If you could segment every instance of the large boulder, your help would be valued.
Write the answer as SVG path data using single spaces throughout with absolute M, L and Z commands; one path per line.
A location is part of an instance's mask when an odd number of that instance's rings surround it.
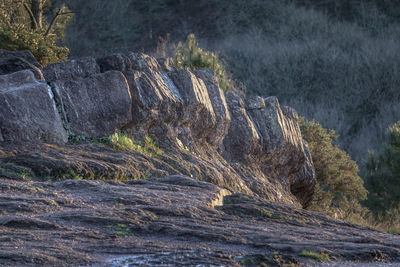
M 59 80 L 68 80 L 82 78 L 86 78 L 92 75 L 100 73 L 100 68 L 95 59 L 90 57 L 82 58 L 65 62 L 51 64 L 43 68 L 43 73 L 46 81 L 51 82 Z
M 0 141 L 21 141 L 38 142 L 36 141 L 55 143 L 63 143 L 67 141 L 67 136 L 56 108 L 51 89 L 48 85 L 37 80 L 31 70 L 24 70 L 14 73 L 0 76 Z
M 4 75 L 23 70 L 30 69 L 34 74 L 37 79 L 43 80 L 42 67 L 36 60 L 30 51 L 11 51 L 0 49 L 0 75 Z
M 252 119 L 248 115 L 243 100 L 237 95 L 233 93 L 226 93 L 226 100 L 230 113 L 231 121 L 228 132 L 223 142 L 224 148 L 224 157 L 231 161 L 236 161 L 247 162 L 252 159 L 261 152 L 262 148 L 260 142 L 260 137 Z
M 282 110 L 276 97 L 262 98 L 258 97 L 255 99 L 250 99 L 248 106 L 254 106 L 254 102 L 259 103 L 259 108 L 249 108 L 249 113 L 260 135 L 263 148 L 263 157 L 266 158 L 264 167 L 277 176 L 282 179 L 282 182 L 286 181 L 288 174 L 299 171 L 304 164 L 306 158 L 303 147 L 303 142 L 297 119 L 297 114 L 288 110 L 285 115 Z
M 213 130 L 217 122 L 215 113 L 212 105 L 210 99 L 207 88 L 203 80 L 197 78 L 192 72 L 185 70 L 178 70 L 168 74 L 178 90 L 184 104 L 182 117 L 179 122 L 179 126 L 189 129 L 193 138 L 197 140 L 206 140 L 207 138 Z
M 248 99 L 248 107 L 249 113 L 253 121 L 260 136 L 263 149 L 261 156 L 261 160 L 263 171 L 280 182 L 287 191 L 291 191 L 300 201 L 302 205 L 307 206 L 314 191 L 315 181 L 315 177 L 312 167 L 312 160 L 304 143 L 298 123 L 298 117 L 297 113 L 294 109 L 287 107 L 281 107 L 276 97 L 260 98 L 262 97 L 252 97 Z M 303 187 L 305 190 L 298 190 Z
M 128 56 L 132 64 L 132 69 L 141 71 L 148 70 L 161 72 L 162 68 L 158 62 L 155 58 L 145 54 L 141 53 L 134 53 L 132 52 L 128 54 Z
M 133 102 L 132 111 L 132 122 L 131 126 L 147 131 L 150 126 L 159 125 L 179 120 L 178 119 L 178 109 L 182 109 L 182 104 L 183 100 L 179 93 L 179 92 L 171 80 L 165 73 L 155 72 L 145 72 L 129 70 L 124 73 L 130 88 Z
M 224 93 L 218 85 L 218 81 L 213 71 L 209 69 L 200 69 L 193 72 L 196 76 L 196 77 L 203 81 L 206 87 L 216 119 L 216 123 L 214 128 L 210 132 L 210 133 L 207 137 L 207 142 L 215 146 L 219 150 L 221 150 L 223 140 L 227 134 L 231 120 Z
M 131 112 L 131 97 L 126 79 L 122 73 L 117 71 L 109 71 L 109 72 L 93 75 L 83 79 L 59 80 L 53 83 L 53 88 L 61 98 L 66 112 L 70 129 L 75 134 L 90 137 L 100 137 L 110 135 L 131 121 L 132 117 Z
M 161 60 L 139 53 L 113 54 L 102 58 L 83 58 L 62 63 L 51 64 L 43 69 L 45 78 L 52 88 L 34 78 L 32 71 L 18 72 L 1 78 L 0 107 L 0 141 L 27 141 L 66 142 L 66 136 L 58 112 L 68 133 L 95 138 L 111 135 L 119 130 L 125 130 L 139 142 L 148 134 L 155 138 L 166 153 L 156 160 L 148 156 L 133 161 L 125 162 L 126 168 L 119 169 L 112 165 L 100 163 L 94 167 L 92 158 L 83 161 L 98 170 L 105 166 L 100 175 L 118 170 L 123 174 L 134 162 L 151 161 L 150 165 L 143 165 L 145 171 L 157 166 L 157 175 L 181 173 L 244 193 L 254 194 L 273 201 L 281 201 L 305 207 L 310 203 L 316 181 L 311 156 L 302 138 L 298 123 L 298 115 L 293 109 L 280 106 L 276 97 L 251 97 L 246 100 L 241 96 L 231 93 L 224 94 L 218 84 L 218 79 L 211 70 L 203 69 L 193 71 L 173 69 L 170 60 Z M 71 168 L 78 171 L 83 162 L 71 157 L 71 165 L 67 165 L 58 155 L 59 172 Z M 38 155 L 22 154 L 18 159 L 25 162 L 30 158 L 36 164 Z M 43 166 L 52 165 L 54 148 L 48 148 L 52 151 Z M 143 171 L 133 168 L 132 176 Z M 64 155 L 69 158 L 71 151 Z

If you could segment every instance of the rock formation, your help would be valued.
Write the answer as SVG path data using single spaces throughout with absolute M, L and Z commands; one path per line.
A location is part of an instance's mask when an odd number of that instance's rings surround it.
M 159 161 L 161 175 L 184 174 L 244 193 L 254 194 L 265 199 L 276 200 L 300 206 L 307 206 L 312 195 L 315 182 L 311 159 L 301 137 L 296 112 L 288 107 L 281 108 L 276 97 L 263 98 L 258 97 L 245 100 L 233 93 L 224 94 L 218 85 L 217 79 L 210 70 L 187 71 L 170 68 L 163 62 L 144 54 L 130 53 L 125 55 L 115 54 L 101 58 L 85 58 L 50 65 L 42 69 L 46 83 L 34 79 L 31 71 L 27 70 L 0 76 L 1 99 L 2 104 L 0 128 L 3 142 L 20 141 L 51 143 L 66 142 L 66 134 L 91 138 L 101 138 L 122 130 L 128 132 L 138 140 L 143 140 L 150 133 L 168 153 Z M 164 166 L 172 159 L 177 164 L 185 157 L 190 166 L 183 171 L 177 166 Z M 77 173 L 100 173 L 104 176 L 110 175 L 104 170 L 87 170 L 76 168 Z M 3 51 L 3 61 L 15 57 L 14 52 Z M 36 165 L 40 165 L 48 155 L 41 153 Z M 30 58 L 30 64 L 15 69 L 39 65 Z M 49 170 L 48 175 L 58 175 L 59 169 Z M 30 160 L 29 167 L 37 171 L 37 166 Z M 143 170 L 128 170 L 130 176 Z M 17 154 L 7 159 L 11 161 L 21 157 Z M 133 169 L 121 163 L 120 169 Z M 26 94 L 15 98 L 17 91 Z M 155 160 L 146 158 L 147 162 Z
M 61 122 L 61 119 L 58 114 L 51 89 L 47 84 L 36 79 L 32 70 L 23 70 L 14 73 L 0 76 L 0 129 L 3 141 L 4 142 L 19 141 L 38 142 L 63 143 L 67 141 L 67 136 Z
M 159 60 L 141 53 L 115 54 L 100 58 L 84 58 L 53 64 L 43 68 L 27 52 L 11 52 L 0 50 L 0 107 L 0 180 L 3 187 L 11 190 L 4 199 L 10 202 L 0 207 L 6 214 L 27 211 L 30 215 L 24 219 L 10 215 L 0 219 L 2 227 L 45 230 L 55 236 L 57 231 L 65 231 L 73 220 L 84 231 L 87 226 L 109 242 L 111 232 L 137 233 L 141 235 L 165 235 L 174 242 L 183 237 L 247 246 L 248 252 L 255 253 L 263 246 L 292 255 L 297 254 L 298 247 L 288 252 L 282 247 L 290 245 L 290 236 L 269 246 L 262 240 L 272 238 L 269 234 L 258 235 L 258 230 L 238 230 L 246 224 L 244 218 L 235 223 L 237 217 L 248 217 L 270 223 L 283 224 L 289 232 L 311 216 L 307 223 L 318 225 L 328 222 L 329 218 L 299 210 L 311 202 L 316 180 L 312 161 L 307 145 L 301 137 L 297 113 L 289 107 L 281 107 L 276 97 L 252 97 L 245 99 L 232 92 L 226 94 L 219 88 L 217 79 L 211 70 L 175 70 L 166 59 Z M 57 202 L 61 204 L 64 210 L 56 215 L 39 215 L 50 209 L 44 204 L 22 204 L 26 200 L 11 201 L 15 186 L 29 186 L 29 181 L 36 182 L 35 193 L 39 202 L 49 201 L 52 189 Z M 143 146 L 150 140 L 157 143 L 161 152 L 129 149 L 122 152 L 100 142 L 119 132 L 123 132 Z M 31 259 L 36 265 L 48 261 L 58 264 L 86 264 L 99 261 L 86 254 L 78 254 L 73 247 L 70 262 L 59 261 L 59 251 Z M 216 231 L 224 224 L 223 217 L 227 216 L 231 230 L 213 233 L 205 229 L 189 230 L 200 225 L 195 223 L 191 226 L 175 217 L 181 215 L 187 218 L 202 218 L 212 224 Z M 399 248 L 390 243 L 378 242 L 388 255 L 393 256 Z M 115 202 L 134 206 L 120 211 L 106 205 Z M 211 263 L 234 265 L 235 261 L 219 259 Z M 82 242 L 91 242 L 95 232 L 88 231 Z M 222 253 L 223 257 L 229 254 L 239 256 L 244 254 L 230 249 Z M 126 181 L 125 185 L 119 182 L 91 182 L 87 179 Z M 384 237 L 365 229 L 365 235 L 378 239 Z M 10 247 L 6 247 L 7 255 L 0 257 L 14 260 Z M 20 264 L 29 264 L 29 253 L 21 257 Z M 306 245 L 305 236 L 297 233 L 307 249 L 316 245 Z M 144 239 L 125 240 L 128 247 L 131 241 L 145 243 Z M 332 233 L 340 223 L 336 221 L 330 225 Z M 172 217 L 180 223 L 165 224 Z M 40 242 L 45 242 L 46 236 L 38 233 Z M 98 246 L 112 256 L 117 253 Z M 270 200 L 292 205 L 272 204 Z M 125 253 L 137 253 L 138 249 L 131 249 Z M 355 238 L 356 232 L 351 232 L 348 238 Z M 332 249 L 332 244 L 324 246 L 326 250 Z M 213 220 L 221 221 L 218 225 L 213 224 Z M 146 205 L 140 210 L 136 205 Z M 19 185 L 9 183 L 18 180 Z M 297 217 L 294 221 L 286 216 Z M 51 244 L 57 241 L 50 237 Z M 155 223 L 155 218 L 163 218 Z M 279 211 L 275 217 L 274 209 Z

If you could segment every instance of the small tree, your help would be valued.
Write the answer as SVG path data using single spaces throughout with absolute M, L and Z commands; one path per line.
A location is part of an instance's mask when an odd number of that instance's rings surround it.
M 351 160 L 349 155 L 338 147 L 331 143 L 338 138 L 333 130 L 328 131 L 315 121 L 306 121 L 303 117 L 300 121 L 300 125 L 303 138 L 308 142 L 316 173 L 317 183 L 312 202 L 309 209 L 325 213 L 348 221 L 359 222 L 363 221 L 362 217 L 366 211 L 360 204 L 360 200 L 365 200 L 367 196 L 367 191 L 363 185 L 363 181 L 358 174 L 359 169 L 355 161 Z
M 43 66 L 52 63 L 67 60 L 69 51 L 67 47 L 58 46 L 57 42 L 64 39 L 65 35 L 64 31 L 73 13 L 64 5 L 54 11 L 54 15 L 49 23 L 43 16 L 44 10 L 49 10 L 50 6 L 49 1 L 41 0 L 0 0 L 0 48 L 8 50 L 29 50 Z
M 398 217 L 400 213 L 400 121 L 399 121 L 389 127 L 387 131 L 387 142 L 377 156 L 371 151 L 366 165 L 368 173 L 366 179 L 366 186 L 370 193 L 369 197 L 366 203 L 377 219 L 400 223 L 400 218 Z
M 223 65 L 219 60 L 217 55 L 213 52 L 205 51 L 199 47 L 194 34 L 190 34 L 187 38 L 186 44 L 180 42 L 174 52 L 173 60 L 175 68 L 180 69 L 186 69 L 193 70 L 203 68 L 208 68 L 212 69 L 219 79 L 219 85 L 223 91 L 230 91 L 231 84 L 228 78 L 225 70 Z

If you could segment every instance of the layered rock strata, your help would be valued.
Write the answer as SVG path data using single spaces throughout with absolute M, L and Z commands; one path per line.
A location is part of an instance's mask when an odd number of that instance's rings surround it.
M 107 160 L 130 177 L 144 171 L 139 165 L 152 166 L 151 176 L 160 176 L 183 174 L 240 192 L 304 207 L 308 205 L 313 193 L 315 182 L 312 160 L 299 130 L 297 113 L 293 109 L 280 106 L 276 97 L 243 99 L 234 93 L 225 93 L 219 88 L 216 76 L 209 70 L 176 70 L 165 60 L 159 60 L 140 53 L 112 54 L 98 59 L 86 58 L 53 64 L 41 69 L 46 83 L 39 81 L 32 71 L 27 70 L 0 76 L 0 143 L 6 145 L 21 141 L 52 143 L 66 142 L 66 134 L 97 138 L 110 135 L 118 131 L 125 131 L 138 140 L 143 140 L 146 135 L 152 136 L 167 153 L 155 160 L 145 156 L 141 161 L 145 163 L 132 166 L 125 160 L 115 160 L 112 155 Z M 29 168 L 41 175 L 40 162 L 54 161 L 51 153 L 59 153 L 61 159 L 63 153 L 55 148 L 51 151 L 43 146 L 37 160 L 29 161 Z M 102 173 L 105 177 L 111 177 L 114 173 L 100 167 L 91 171 L 90 156 L 78 158 L 74 163 L 84 167 L 74 166 L 76 172 Z M 11 148 L 6 151 L 4 160 L 24 165 L 21 160 L 24 149 L 19 149 L 20 153 L 11 153 Z M 61 169 L 46 167 L 48 175 L 56 175 Z M 3 61 L 8 57 L 16 57 L 13 53 L 2 52 Z M 18 79 L 18 83 L 13 83 L 16 74 L 28 78 Z M 99 146 L 100 154 L 109 153 L 107 149 Z M 121 158 L 129 158 L 131 151 Z M 15 97 L 17 90 L 22 96 Z

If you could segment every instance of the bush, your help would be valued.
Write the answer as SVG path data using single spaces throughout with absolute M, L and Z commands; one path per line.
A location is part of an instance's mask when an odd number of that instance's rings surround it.
M 219 85 L 223 91 L 230 91 L 231 84 L 228 78 L 225 70 L 222 64 L 219 60 L 217 55 L 213 52 L 205 51 L 203 49 L 199 48 L 194 34 L 190 34 L 187 38 L 185 45 L 180 42 L 174 52 L 173 59 L 174 64 L 175 68 L 180 69 L 185 69 L 194 70 L 202 68 L 207 68 L 212 69 L 217 76 L 219 80 Z
M 391 224 L 400 224 L 400 158 L 400 121 L 399 121 L 389 127 L 387 131 L 387 138 L 386 143 L 376 157 L 371 151 L 366 166 L 367 171 L 366 182 L 366 186 L 370 193 L 366 203 L 375 216 L 375 219 L 379 222 L 387 221 Z
M 361 223 L 367 210 L 361 206 L 360 201 L 365 200 L 367 196 L 367 190 L 364 188 L 363 181 L 358 174 L 359 169 L 355 161 L 351 160 L 349 155 L 338 147 L 332 144 L 338 137 L 333 130 L 328 131 L 315 121 L 307 121 L 301 118 L 300 125 L 303 138 L 308 142 L 316 173 L 317 183 L 312 202 L 309 209 L 325 213 L 338 218 L 353 222 Z

